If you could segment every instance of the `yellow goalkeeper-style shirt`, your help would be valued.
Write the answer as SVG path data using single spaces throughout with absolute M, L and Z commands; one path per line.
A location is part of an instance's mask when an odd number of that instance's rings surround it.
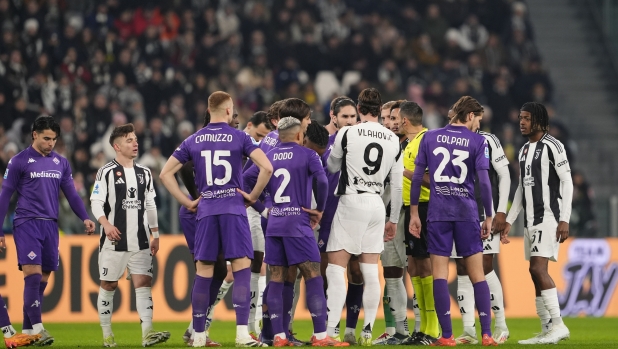
M 414 173 L 415 167 L 415 160 L 419 150 L 421 140 L 425 134 L 428 130 L 427 128 L 423 128 L 407 146 L 404 152 L 404 168 Z M 405 177 L 403 179 L 403 202 L 405 206 L 410 206 L 410 200 L 411 180 Z M 429 200 L 430 192 L 428 188 L 421 186 L 420 198 L 419 202 L 428 202 Z

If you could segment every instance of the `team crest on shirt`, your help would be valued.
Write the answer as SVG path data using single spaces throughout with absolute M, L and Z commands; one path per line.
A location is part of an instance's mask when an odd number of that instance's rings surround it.
M 144 182 L 144 175 L 142 174 L 137 174 L 137 176 L 139 180 L 140 184 L 142 184 L 143 186 Z
M 54 157 L 53 161 L 57 166 L 60 162 L 60 160 L 56 157 Z
M 535 156 L 534 158 L 536 161 L 541 153 L 541 149 L 537 149 L 535 153 Z

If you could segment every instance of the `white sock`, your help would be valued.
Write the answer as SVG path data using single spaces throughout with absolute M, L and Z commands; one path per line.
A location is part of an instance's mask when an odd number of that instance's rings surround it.
M 415 317 L 415 321 L 414 332 L 418 332 L 420 331 L 421 323 L 420 310 L 417 299 L 416 294 L 416 292 L 413 297 L 413 312 Z M 393 330 L 393 334 L 389 333 L 389 334 L 394 335 L 394 328 Z M 388 327 L 387 329 L 387 334 L 388 332 Z
M 235 282 L 228 283 L 228 282 L 224 280 L 220 288 L 216 299 L 214 303 L 210 308 L 208 312 L 207 317 L 208 319 L 212 319 L 216 305 L 224 298 L 233 284 Z
M 97 302 L 97 306 L 98 314 L 103 333 L 104 338 L 112 335 L 111 322 L 112 313 L 113 309 L 113 298 L 116 291 L 108 291 L 100 288 Z
M 44 329 L 42 322 L 37 324 L 33 324 L 32 332 L 33 334 L 37 334 L 41 333 Z
M 346 293 L 345 291 L 347 288 L 345 280 L 345 268 L 337 265 L 329 263 L 326 270 L 326 276 L 328 280 L 327 297 L 328 318 L 327 325 L 327 331 L 329 336 L 334 337 L 336 336 L 335 329 L 338 325 L 341 319 L 341 314 L 345 303 Z
M 494 314 L 495 318 L 495 327 L 503 328 L 506 329 L 507 327 L 505 319 L 504 306 L 502 286 L 500 281 L 495 272 L 493 270 L 485 276 L 490 291 L 491 297 L 491 302 L 492 310 Z
M 261 330 L 259 324 L 262 317 L 263 294 L 266 286 L 266 276 L 261 274 L 258 280 L 258 295 L 254 328 L 255 326 L 255 331 L 258 336 L 261 332 Z
M 561 325 L 563 321 L 560 314 L 560 307 L 558 297 L 557 290 L 554 286 L 554 288 L 541 291 L 541 296 L 544 304 L 551 317 L 552 322 L 552 326 Z
M 462 317 L 464 332 L 471 334 L 477 334 L 474 329 L 475 321 L 475 316 L 474 312 L 475 310 L 474 289 L 472 283 L 467 275 L 458 275 L 457 296 L 458 303 Z
M 548 332 L 551 328 L 552 327 L 551 318 L 549 311 L 547 310 L 543 300 L 542 296 L 540 296 L 535 298 L 535 302 L 537 313 L 541 321 L 542 329 L 542 333 L 544 333 Z
M 321 340 L 326 338 L 327 334 L 327 332 L 323 332 L 319 333 L 314 333 L 314 335 L 317 340 Z
M 395 327 L 386 327 L 385 329 L 385 333 L 390 334 L 388 335 L 392 336 L 397 332 Z
M 189 325 L 187 329 L 189 331 L 193 333 L 194 332 L 193 325 L 193 320 L 191 320 Z
M 301 285 L 300 287 L 301 279 L 297 278 L 296 279 L 294 287 L 294 292 L 293 305 L 292 305 L 290 321 L 288 328 L 288 329 L 291 333 L 293 329 L 293 325 L 295 314 L 296 309 L 300 296 L 300 291 Z M 298 273 L 300 273 L 300 269 L 299 268 Z
M 404 283 L 403 282 L 403 278 L 385 278 L 386 287 L 390 298 L 390 304 L 391 312 L 397 324 L 397 330 L 400 334 L 409 335 L 406 316 L 407 316 L 407 296 Z
M 259 286 L 258 286 L 260 275 L 261 274 L 257 273 L 251 272 L 250 287 L 250 293 L 251 297 L 250 308 L 248 323 L 248 327 L 250 332 L 255 332 L 256 328 L 255 323 L 256 318 L 259 319 L 256 315 L 258 304 Z
M 1 332 L 2 331 L 4 338 L 10 338 L 14 336 L 17 332 L 16 331 L 13 327 L 12 325 L 10 325 L 0 328 Z
M 153 307 L 152 295 L 151 291 L 151 287 L 143 287 L 135 289 L 136 299 L 136 306 L 138 314 L 139 315 L 142 329 L 142 336 L 145 337 L 152 329 Z
M 379 277 L 378 264 L 359 263 L 363 278 L 365 287 L 363 295 L 364 322 L 363 327 L 363 332 L 370 332 L 373 328 L 379 305 L 381 301 L 381 290 Z
M 251 338 L 249 334 L 248 327 L 247 325 L 237 325 L 236 336 L 237 339 L 247 339 Z

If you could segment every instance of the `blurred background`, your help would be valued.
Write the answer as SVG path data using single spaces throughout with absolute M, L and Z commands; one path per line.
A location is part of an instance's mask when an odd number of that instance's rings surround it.
M 135 125 L 140 145 L 139 162 L 157 174 L 178 144 L 202 125 L 208 94 L 221 89 L 233 94 L 242 128 L 253 113 L 282 98 L 299 97 L 312 105 L 314 119 L 323 124 L 328 123 L 328 105 L 333 97 L 346 94 L 355 100 L 360 90 L 370 86 L 380 89 L 384 102 L 404 98 L 421 104 L 425 123 L 430 129 L 444 126 L 449 106 L 463 95 L 470 95 L 482 102 L 486 110 L 482 128 L 499 136 L 511 165 L 511 177 L 517 178 L 516 154 L 525 140 L 519 133 L 517 115 L 522 104 L 530 100 L 546 104 L 551 120 L 550 133 L 565 145 L 573 169 L 574 193 L 571 235 L 578 237 L 618 236 L 618 155 L 618 1 L 606 0 L 413 0 L 0 0 L 0 174 L 10 158 L 30 144 L 29 126 L 40 113 L 53 115 L 60 121 L 62 133 L 55 150 L 70 160 L 76 188 L 87 204 L 97 169 L 115 157 L 107 139 L 114 126 L 130 122 Z M 157 202 L 162 232 L 179 234 L 176 201 L 157 182 Z M 59 224 L 63 234 L 80 234 L 84 227 L 63 198 Z M 12 229 L 12 214 L 4 220 L 2 229 L 9 234 Z

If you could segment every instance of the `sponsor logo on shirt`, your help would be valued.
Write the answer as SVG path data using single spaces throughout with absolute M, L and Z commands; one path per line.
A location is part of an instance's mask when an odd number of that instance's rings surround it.
M 114 183 L 117 184 L 123 184 L 125 183 L 123 179 L 121 178 L 120 178 Z
M 49 170 L 47 171 L 34 172 L 30 172 L 30 178 L 51 178 L 60 179 L 61 177 L 61 171 Z
M 28 163 L 32 163 L 36 162 L 33 158 L 29 158 Z
M 236 196 L 237 194 L 236 189 L 234 188 L 230 188 L 228 189 L 224 189 L 212 191 L 206 191 L 201 193 L 201 196 L 205 199 L 218 199 L 228 197 Z
M 360 185 L 368 187 L 376 186 L 381 188 L 382 186 L 383 188 L 383 184 L 378 182 L 366 181 L 362 178 L 358 177 L 354 177 L 353 180 L 353 185 Z
M 494 160 L 496 163 L 501 161 L 502 160 L 507 156 L 503 155 L 499 157 L 495 160 Z
M 122 202 L 122 208 L 123 210 L 134 209 L 140 210 L 142 209 L 142 205 L 141 200 L 137 199 L 123 199 Z
M 60 162 L 60 160 L 56 157 L 54 157 L 53 161 L 57 166 Z
M 467 189 L 463 188 L 452 187 L 444 186 L 435 186 L 435 190 L 436 194 L 448 196 L 450 196 L 469 197 L 470 195 Z
M 287 207 L 283 208 L 273 207 L 270 212 L 269 214 L 272 216 L 278 217 L 293 216 L 300 216 L 302 211 L 300 207 Z
M 556 167 L 560 167 L 568 163 L 568 160 L 564 160 L 556 165 L 558 166 Z
M 535 185 L 534 178 L 535 177 L 525 177 L 523 181 L 523 186 L 526 187 L 533 187 Z

